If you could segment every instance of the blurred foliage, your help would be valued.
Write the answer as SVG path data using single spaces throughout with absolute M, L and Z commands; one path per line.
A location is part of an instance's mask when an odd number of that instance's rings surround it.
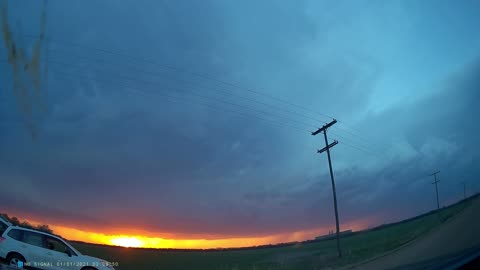
M 21 221 L 16 217 L 15 216 L 11 217 L 8 214 L 4 213 L 0 213 L 1 218 L 2 217 L 14 225 L 22 227 L 36 230 L 48 233 L 53 234 L 53 230 L 48 227 L 50 226 L 46 225 L 33 225 L 26 221 Z

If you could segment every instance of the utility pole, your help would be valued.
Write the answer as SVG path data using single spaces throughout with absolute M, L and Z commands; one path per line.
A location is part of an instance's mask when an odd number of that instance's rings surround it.
M 464 199 L 466 199 L 466 184 L 467 183 L 463 182 L 464 192 Z
M 439 209 L 439 202 L 438 191 L 438 187 L 437 182 L 438 184 L 439 180 L 437 180 L 437 176 L 436 175 L 441 171 L 437 171 L 433 173 L 432 172 L 431 176 L 434 176 L 434 182 L 431 184 L 435 184 L 436 193 L 437 205 L 437 209 Z
M 321 128 L 314 132 L 312 132 L 313 137 L 314 136 L 322 132 L 323 132 L 326 146 L 322 149 L 317 151 L 317 153 L 322 153 L 326 150 L 327 154 L 331 179 L 333 194 L 334 205 L 336 224 L 336 235 L 338 255 L 340 257 L 342 257 L 342 254 L 340 246 L 340 232 L 338 212 L 337 205 L 336 193 L 335 184 L 332 166 L 331 162 L 330 149 L 331 148 L 337 144 L 338 144 L 338 141 L 334 140 L 334 142 L 328 145 L 327 130 L 328 128 L 334 125 L 337 122 L 334 118 L 333 121 L 325 125 Z

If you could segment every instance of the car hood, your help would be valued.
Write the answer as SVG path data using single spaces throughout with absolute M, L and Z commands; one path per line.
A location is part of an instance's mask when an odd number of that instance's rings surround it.
M 99 263 L 106 262 L 105 260 L 98 258 L 86 255 L 80 255 L 81 258 L 88 262 L 97 262 Z

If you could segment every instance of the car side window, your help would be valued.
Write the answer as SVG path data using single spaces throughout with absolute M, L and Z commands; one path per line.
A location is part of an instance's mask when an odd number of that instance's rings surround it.
M 68 246 L 61 241 L 53 237 L 47 236 L 46 237 L 46 244 L 48 249 L 63 253 L 67 253 L 67 250 L 69 250 Z
M 0 222 L 0 236 L 3 235 L 3 234 L 8 227 L 8 225 L 1 221 Z
M 45 247 L 43 242 L 44 238 L 42 234 L 37 233 L 28 231 L 24 231 L 23 234 L 23 242 L 30 244 L 35 246 L 44 248 Z
M 13 239 L 14 239 L 18 241 L 22 241 L 23 231 L 17 229 L 13 229 L 9 231 L 7 235 Z

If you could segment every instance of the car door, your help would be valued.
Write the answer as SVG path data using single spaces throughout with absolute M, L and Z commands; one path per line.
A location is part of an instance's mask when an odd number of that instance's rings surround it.
M 23 233 L 24 231 L 20 229 L 12 228 L 6 233 L 5 237 L 7 237 L 7 244 L 4 251 L 5 254 L 3 256 L 5 257 L 9 252 L 14 251 L 18 252 L 28 261 L 32 260 L 27 252 L 27 245 L 23 242 Z
M 51 264 L 49 256 L 50 256 L 49 251 L 46 247 L 45 242 L 45 235 L 43 234 L 31 231 L 23 230 L 23 236 L 22 241 L 21 248 L 28 258 L 29 258 L 27 262 L 29 266 L 42 269 L 49 270 L 55 270 Z
M 81 268 L 80 262 L 77 261 L 78 256 L 60 239 L 55 237 L 46 235 L 45 237 L 46 247 L 48 248 L 50 257 L 48 258 L 52 261 L 53 269 L 59 270 L 62 269 L 77 269 Z

